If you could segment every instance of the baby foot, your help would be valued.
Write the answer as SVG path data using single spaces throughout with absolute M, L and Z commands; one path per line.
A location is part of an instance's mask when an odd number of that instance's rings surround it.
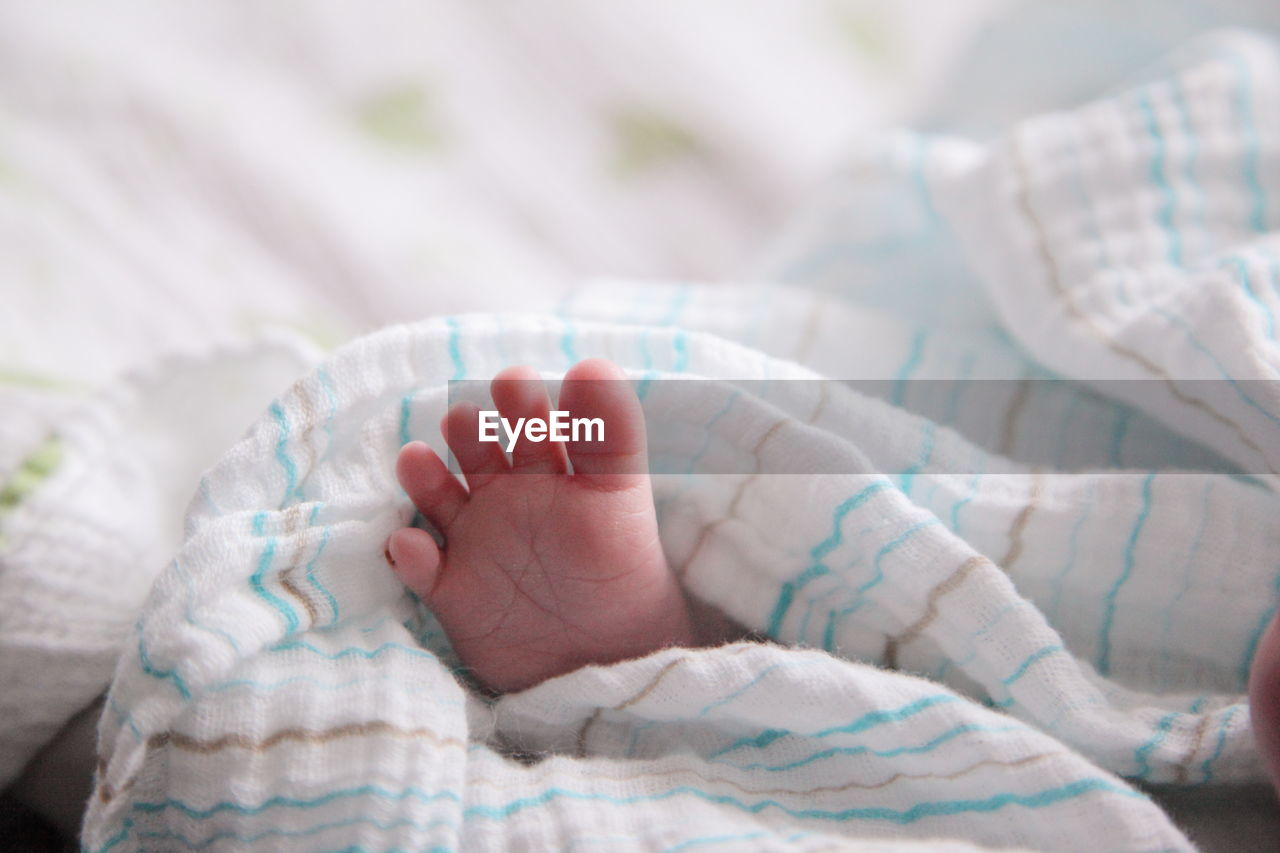
M 558 407 L 576 418 L 601 418 L 605 425 L 604 440 L 560 443 L 516 441 L 509 462 L 498 444 L 478 441 L 478 406 L 455 404 L 442 420 L 442 431 L 469 485 L 466 489 L 425 442 L 412 442 L 401 449 L 396 476 L 418 509 L 444 535 L 443 549 L 423 530 L 407 527 L 392 534 L 387 549 L 396 574 L 434 611 L 458 655 L 482 684 L 499 692 L 516 691 L 590 663 L 609 663 L 646 654 L 665 646 L 696 642 L 686 600 L 662 553 L 647 470 L 644 424 L 639 401 L 619 368 L 601 359 L 576 364 L 565 376 Z M 517 367 L 502 371 L 490 386 L 493 399 L 503 418 L 549 418 L 549 396 L 533 369 Z

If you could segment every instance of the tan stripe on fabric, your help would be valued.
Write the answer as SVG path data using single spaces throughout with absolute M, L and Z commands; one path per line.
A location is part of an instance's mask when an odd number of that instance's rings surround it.
M 900 649 L 920 636 L 938 615 L 938 600 L 961 585 L 978 566 L 991 563 L 988 559 L 980 554 L 967 559 L 949 575 L 933 587 L 927 595 L 925 612 L 918 620 L 895 637 L 890 638 L 886 644 L 885 654 L 886 666 L 892 667 L 896 666 L 896 656 Z
M 1057 265 L 1049 249 L 1049 243 L 1044 226 L 1035 212 L 1030 199 L 1031 182 L 1018 134 L 1013 134 L 1010 143 L 1011 158 L 1018 183 L 1017 196 L 1019 204 L 1034 233 L 1037 250 L 1046 273 L 1046 278 L 1054 295 L 1067 310 L 1104 345 L 1121 358 L 1135 363 L 1166 384 L 1170 392 L 1180 401 L 1198 409 L 1233 431 L 1244 445 L 1257 453 L 1272 474 L 1278 473 L 1261 449 L 1243 430 L 1239 425 L 1201 400 L 1190 396 L 1179 387 L 1173 377 L 1157 364 L 1135 350 L 1116 341 L 1099 325 L 1095 319 L 1080 308 L 1062 282 Z
M 999 452 L 1006 457 L 1012 457 L 1017 435 L 1017 424 L 1026 407 L 1032 388 L 1031 382 L 1025 377 L 1018 380 L 1015 392 L 1003 419 L 999 447 Z
M 620 711 L 641 701 L 653 691 L 668 673 L 680 665 L 692 660 L 693 655 L 687 655 L 668 662 L 635 694 L 611 708 L 615 711 Z M 576 740 L 576 755 L 583 758 L 586 754 L 586 742 L 589 731 L 602 714 L 604 708 L 597 708 L 580 728 Z M 737 655 L 758 647 L 753 645 L 744 645 L 723 653 L 725 657 Z
M 186 751 L 207 754 L 227 749 L 239 749 L 254 752 L 263 752 L 285 742 L 324 744 L 350 737 L 367 736 L 389 736 L 407 740 L 427 740 L 439 746 L 465 747 L 465 742 L 456 738 L 445 738 L 428 728 L 406 729 L 385 721 L 368 721 L 319 730 L 292 728 L 276 731 L 259 740 L 240 733 L 230 733 L 211 740 L 203 741 L 181 733 L 171 731 L 152 736 L 147 742 L 148 748 L 160 748 L 168 745 Z
M 1044 484 L 1044 476 L 1042 471 L 1033 471 L 1029 495 L 1026 503 L 1013 520 L 1008 533 L 1009 545 L 1008 550 L 1000 562 L 1000 566 L 1008 573 L 1021 555 L 1024 548 L 1024 533 L 1031 517 L 1038 507 L 1042 495 Z
M 1208 727 L 1209 715 L 1203 714 L 1193 732 L 1190 745 L 1186 753 L 1175 767 L 1175 780 L 1180 784 L 1186 783 L 1189 778 L 1189 765 L 1199 750 Z

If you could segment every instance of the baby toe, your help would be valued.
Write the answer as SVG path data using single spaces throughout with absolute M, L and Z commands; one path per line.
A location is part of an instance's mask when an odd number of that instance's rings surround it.
M 626 488 L 645 482 L 647 471 L 646 435 L 643 411 L 633 387 L 620 368 L 604 359 L 590 359 L 574 366 L 565 376 L 559 400 L 560 408 L 568 411 L 573 419 L 583 419 L 587 425 L 565 445 L 576 476 L 589 485 L 608 490 Z M 593 428 L 598 421 L 599 429 Z
M 441 534 L 446 535 L 449 527 L 467 501 L 467 494 L 465 489 L 432 448 L 423 442 L 410 442 L 401 449 L 396 465 L 397 479 L 418 510 Z
M 524 473 L 566 473 L 568 469 L 564 448 L 549 433 L 546 426 L 551 420 L 550 401 L 544 384 L 536 372 L 530 367 L 513 367 L 500 372 L 491 383 L 491 394 L 502 418 L 511 424 L 524 423 L 542 423 L 537 430 L 525 430 L 511 448 L 512 470 Z
M 449 409 L 442 422 L 441 427 L 448 445 L 466 478 L 468 485 L 472 491 L 482 487 L 496 475 L 507 472 L 511 469 L 498 441 L 481 441 L 479 436 L 480 408 L 472 403 L 458 403 Z

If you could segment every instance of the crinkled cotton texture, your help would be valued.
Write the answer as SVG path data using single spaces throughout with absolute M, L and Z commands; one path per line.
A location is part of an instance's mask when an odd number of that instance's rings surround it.
M 841 197 L 855 214 L 802 227 L 778 263 L 842 296 L 786 287 L 603 286 L 567 301 L 559 317 L 465 316 L 394 328 L 351 344 L 290 388 L 206 477 L 188 516 L 186 541 L 153 590 L 120 659 L 101 728 L 101 766 L 82 841 L 89 850 L 228 846 L 267 849 L 682 849 L 690 847 L 928 849 L 987 847 L 1070 850 L 1101 843 L 1114 850 L 1192 849 L 1156 806 L 1119 777 L 1183 785 L 1262 779 L 1242 695 L 1248 664 L 1276 598 L 1278 402 L 1268 381 L 1277 362 L 1272 224 L 1280 213 L 1280 73 L 1273 44 L 1229 34 L 1192 48 L 1165 77 L 1071 112 L 1029 119 L 990 145 L 914 136 L 892 138 Z M 639 660 L 581 670 L 487 705 L 465 688 L 439 625 L 396 581 L 382 558 L 386 536 L 413 516 L 391 473 L 397 447 L 413 438 L 435 444 L 449 379 L 486 378 L 507 364 L 527 362 L 552 377 L 589 355 L 614 359 L 640 381 L 672 375 L 729 380 L 871 378 L 896 380 L 882 399 L 828 382 L 650 384 L 649 417 L 688 425 L 703 441 L 654 445 L 689 473 L 654 478 L 667 559 L 692 591 L 778 643 L 664 650 Z M 1034 379 L 1054 375 L 1084 382 L 1037 384 L 994 405 L 989 395 L 917 399 L 916 378 Z M 751 464 L 738 475 L 699 476 L 722 451 Z M 1143 379 L 1146 392 L 1115 402 L 1102 378 Z
M 319 360 L 317 351 L 295 336 L 281 335 L 250 342 L 208 344 L 159 359 L 146 370 L 126 374 L 105 391 L 90 394 L 71 385 L 47 384 L 0 388 L 0 623 L 0 784 L 8 785 L 69 718 L 99 697 L 111 678 L 119 652 L 158 573 L 181 543 L 181 524 L 192 481 L 243 433 L 243 426 L 287 381 Z

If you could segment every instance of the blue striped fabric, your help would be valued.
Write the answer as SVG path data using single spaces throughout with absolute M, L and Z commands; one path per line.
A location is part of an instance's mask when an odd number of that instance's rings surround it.
M 210 472 L 189 520 L 187 541 L 150 602 L 120 663 L 103 726 L 104 761 L 85 831 L 85 849 L 258 847 L 262 849 L 735 848 L 864 838 L 1071 850 L 1103 838 L 1113 850 L 1193 849 L 1157 807 L 1120 777 L 1183 785 L 1262 779 L 1241 697 L 1250 660 L 1280 595 L 1275 495 L 1280 399 L 1257 381 L 1275 379 L 1276 267 L 1270 201 L 1280 182 L 1280 61 L 1273 45 L 1239 33 L 1190 50 L 1164 77 L 1071 111 L 1030 118 L 989 144 L 903 133 L 888 138 L 770 272 L 787 284 L 726 287 L 603 284 L 576 293 L 554 317 L 456 316 L 388 330 L 350 344 L 275 402 L 250 434 Z M 488 377 L 508 363 L 530 363 L 551 375 L 596 354 L 617 360 L 639 381 L 653 423 L 653 450 L 686 474 L 654 479 L 664 545 L 690 590 L 776 642 L 668 650 L 608 667 L 589 667 L 488 705 L 471 692 L 438 624 L 381 563 L 386 536 L 413 516 L 390 471 L 398 445 L 414 438 L 432 441 L 450 379 Z M 920 379 L 1005 379 L 1009 393 L 998 405 L 956 383 L 935 394 Z M 811 381 L 820 377 L 885 379 L 883 400 L 833 384 L 817 406 Z M 703 476 L 722 452 L 754 461 L 740 476 Z M 656 382 L 672 375 L 761 382 L 722 386 Z M 1122 400 L 1107 396 L 1113 379 L 1132 379 Z

